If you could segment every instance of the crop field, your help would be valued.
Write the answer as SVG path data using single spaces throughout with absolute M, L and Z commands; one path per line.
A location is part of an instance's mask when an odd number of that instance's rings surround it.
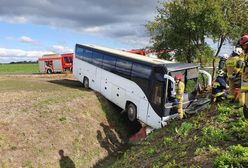
M 126 137 L 120 114 L 120 109 L 115 106 L 98 94 L 90 90 L 83 89 L 81 83 L 73 79 L 72 75 L 30 75 L 4 76 L 0 77 L 0 167 L 6 168 L 25 167 L 46 168 L 81 167 L 92 167 L 107 156 L 117 150 L 123 143 Z
M 39 73 L 39 68 L 37 63 L 32 63 L 34 64 L 0 64 L 0 74 L 15 74 L 19 73 L 23 74 L 28 73 Z

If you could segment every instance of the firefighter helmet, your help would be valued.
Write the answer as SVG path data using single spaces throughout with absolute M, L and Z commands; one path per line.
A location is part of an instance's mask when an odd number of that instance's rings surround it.
M 223 54 L 225 55 L 219 57 L 226 59 L 229 57 L 228 54 Z
M 239 41 L 239 44 L 242 45 L 246 45 L 244 44 L 248 45 L 248 34 L 247 34 L 242 37 L 241 38 Z
M 219 71 L 218 69 L 217 76 L 223 77 L 225 72 L 221 69 Z
M 182 80 L 183 79 L 183 75 L 181 74 L 179 74 L 175 76 L 175 80 Z
M 236 47 L 234 51 L 234 54 L 240 56 L 243 52 L 242 48 L 238 47 Z

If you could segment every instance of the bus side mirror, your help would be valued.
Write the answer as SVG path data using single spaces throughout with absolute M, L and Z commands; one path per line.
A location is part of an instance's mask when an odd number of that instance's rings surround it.
M 171 87 L 172 87 L 171 95 L 174 96 L 176 95 L 175 89 L 175 85 L 176 85 L 175 81 L 173 77 L 166 74 L 165 73 L 164 78 L 171 81 L 172 85 Z
M 211 87 L 212 83 L 212 76 L 211 76 L 209 72 L 208 74 L 208 72 L 203 70 L 199 70 L 199 74 L 200 73 L 206 76 L 208 80 L 207 83 L 207 88 L 210 87 Z

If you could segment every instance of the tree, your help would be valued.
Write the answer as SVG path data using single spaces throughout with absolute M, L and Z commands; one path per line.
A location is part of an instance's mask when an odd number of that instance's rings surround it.
M 240 37 L 248 32 L 248 4 L 247 0 L 222 0 L 217 3 L 216 2 L 209 5 L 217 4 L 216 5 L 215 15 L 214 19 L 215 18 L 211 23 L 210 29 L 208 35 L 211 38 L 217 43 L 217 50 L 215 54 L 215 56 L 212 62 L 213 70 L 212 77 L 214 78 L 216 66 L 215 65 L 215 58 L 218 56 L 221 49 L 225 41 L 226 41 L 235 45 Z
M 192 62 L 197 59 L 203 60 L 203 56 L 214 57 L 213 52 L 209 52 L 211 49 L 206 42 L 207 37 L 211 38 L 216 42 L 218 42 L 218 49 L 214 56 L 217 56 L 223 44 L 227 40 L 234 43 L 247 29 L 247 5 L 244 0 L 176 0 L 174 1 L 161 3 L 161 7 L 157 8 L 158 14 L 153 21 L 148 22 L 146 26 L 150 34 L 151 40 L 153 44 L 152 48 L 156 50 L 167 49 L 176 50 L 175 58 L 179 61 L 186 62 Z M 159 56 L 166 59 L 170 57 L 166 54 Z M 198 57 L 200 53 L 202 56 Z
M 153 43 L 153 48 L 157 50 L 166 49 L 172 49 L 176 50 L 175 58 L 179 61 L 186 62 L 193 62 L 196 58 L 197 53 L 201 53 L 208 47 L 205 41 L 205 36 L 207 33 L 207 27 L 205 22 L 206 18 L 205 11 L 206 7 L 205 3 L 196 3 L 199 1 L 189 0 L 178 0 L 168 3 L 161 3 L 162 7 L 157 9 L 158 13 L 154 21 L 148 22 L 147 27 L 148 31 L 150 32 L 151 40 Z M 162 55 L 161 57 L 168 59 L 168 55 Z

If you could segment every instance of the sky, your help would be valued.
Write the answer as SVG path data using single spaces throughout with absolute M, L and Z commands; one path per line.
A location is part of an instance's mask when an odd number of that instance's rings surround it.
M 35 61 L 44 54 L 57 53 L 57 54 L 73 52 L 76 43 L 81 44 L 92 44 L 119 49 L 136 49 L 146 47 L 150 45 L 148 33 L 144 26 L 148 21 L 152 21 L 156 15 L 156 8 L 159 4 L 159 0 L 73 0 L 0 0 L 0 63 L 7 63 L 15 61 Z M 214 44 L 210 44 L 215 48 Z

